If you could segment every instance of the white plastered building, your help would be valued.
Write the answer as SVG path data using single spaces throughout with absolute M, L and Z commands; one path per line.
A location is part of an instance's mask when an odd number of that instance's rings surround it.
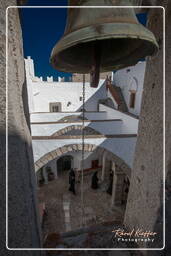
M 84 132 L 85 136 L 84 171 L 91 171 L 99 168 L 101 171 L 101 179 L 104 180 L 106 170 L 112 168 L 114 161 L 126 175 L 130 178 L 134 155 L 138 126 L 138 117 L 140 113 L 142 92 L 143 92 L 143 85 L 145 70 L 145 61 L 137 63 L 135 66 L 130 67 L 111 73 L 111 77 L 112 83 L 108 86 L 105 81 L 101 79 L 97 88 L 91 88 L 88 80 L 85 84 L 85 108 Z M 63 78 L 58 78 L 56 82 L 52 77 L 47 77 L 46 82 L 40 77 L 36 77 L 34 70 L 34 63 L 30 56 L 25 61 L 26 77 L 30 115 L 34 159 L 38 182 L 43 177 L 44 183 L 48 183 L 48 167 L 55 178 L 59 176 L 62 168 L 75 168 L 80 171 L 82 167 L 82 136 L 83 122 L 82 118 L 83 100 L 83 87 L 82 82 L 69 82 L 65 82 Z

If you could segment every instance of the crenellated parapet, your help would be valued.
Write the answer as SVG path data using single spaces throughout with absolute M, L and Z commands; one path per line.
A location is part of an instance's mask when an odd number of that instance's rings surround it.
M 56 78 L 55 78 L 52 76 L 47 76 L 44 80 L 42 76 L 40 77 L 39 77 L 35 75 L 34 60 L 29 56 L 27 56 L 26 60 L 25 58 L 25 62 L 26 76 L 27 80 L 31 80 L 31 81 L 36 83 L 39 82 L 51 83 L 62 82 L 72 82 L 72 75 L 69 79 L 65 80 L 67 79 L 65 77 L 61 77 L 59 76 Z

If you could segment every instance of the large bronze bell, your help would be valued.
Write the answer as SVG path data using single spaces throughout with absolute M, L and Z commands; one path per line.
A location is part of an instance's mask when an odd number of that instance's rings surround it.
M 153 55 L 158 50 L 158 45 L 152 32 L 139 23 L 137 19 L 133 8 L 89 8 L 84 6 L 131 6 L 130 0 L 69 0 L 69 6 L 81 6 L 85 8 L 68 8 L 68 14 L 66 28 L 63 36 L 55 46 L 52 51 L 50 60 L 53 67 L 58 70 L 66 72 L 77 73 L 94 73 L 96 82 L 97 83 L 99 72 L 103 72 L 121 69 L 127 66 L 135 65 L 142 58 Z

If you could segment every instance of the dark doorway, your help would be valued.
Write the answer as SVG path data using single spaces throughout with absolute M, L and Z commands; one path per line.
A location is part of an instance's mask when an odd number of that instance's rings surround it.
M 99 161 L 97 160 L 92 160 L 91 164 L 91 168 L 98 168 L 99 164 Z
M 58 159 L 57 162 L 57 166 L 58 174 L 60 175 L 63 171 L 67 171 L 71 169 L 72 167 L 73 156 L 67 155 L 65 156 L 64 156 Z
M 134 108 L 135 106 L 136 93 L 133 91 L 131 91 L 130 98 L 130 108 Z

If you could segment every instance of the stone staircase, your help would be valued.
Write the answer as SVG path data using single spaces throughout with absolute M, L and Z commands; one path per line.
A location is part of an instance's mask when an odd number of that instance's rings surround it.
M 128 110 L 124 97 L 122 93 L 121 88 L 115 85 L 112 85 L 112 86 L 116 92 L 119 98 L 120 102 L 120 104 L 118 104 L 118 110 L 122 111 L 123 112 L 128 112 Z
M 120 87 L 115 85 L 111 83 L 109 84 L 107 84 L 107 88 L 111 94 L 113 98 L 118 105 L 118 110 L 122 111 L 123 112 L 128 112 L 128 109 L 123 95 Z

